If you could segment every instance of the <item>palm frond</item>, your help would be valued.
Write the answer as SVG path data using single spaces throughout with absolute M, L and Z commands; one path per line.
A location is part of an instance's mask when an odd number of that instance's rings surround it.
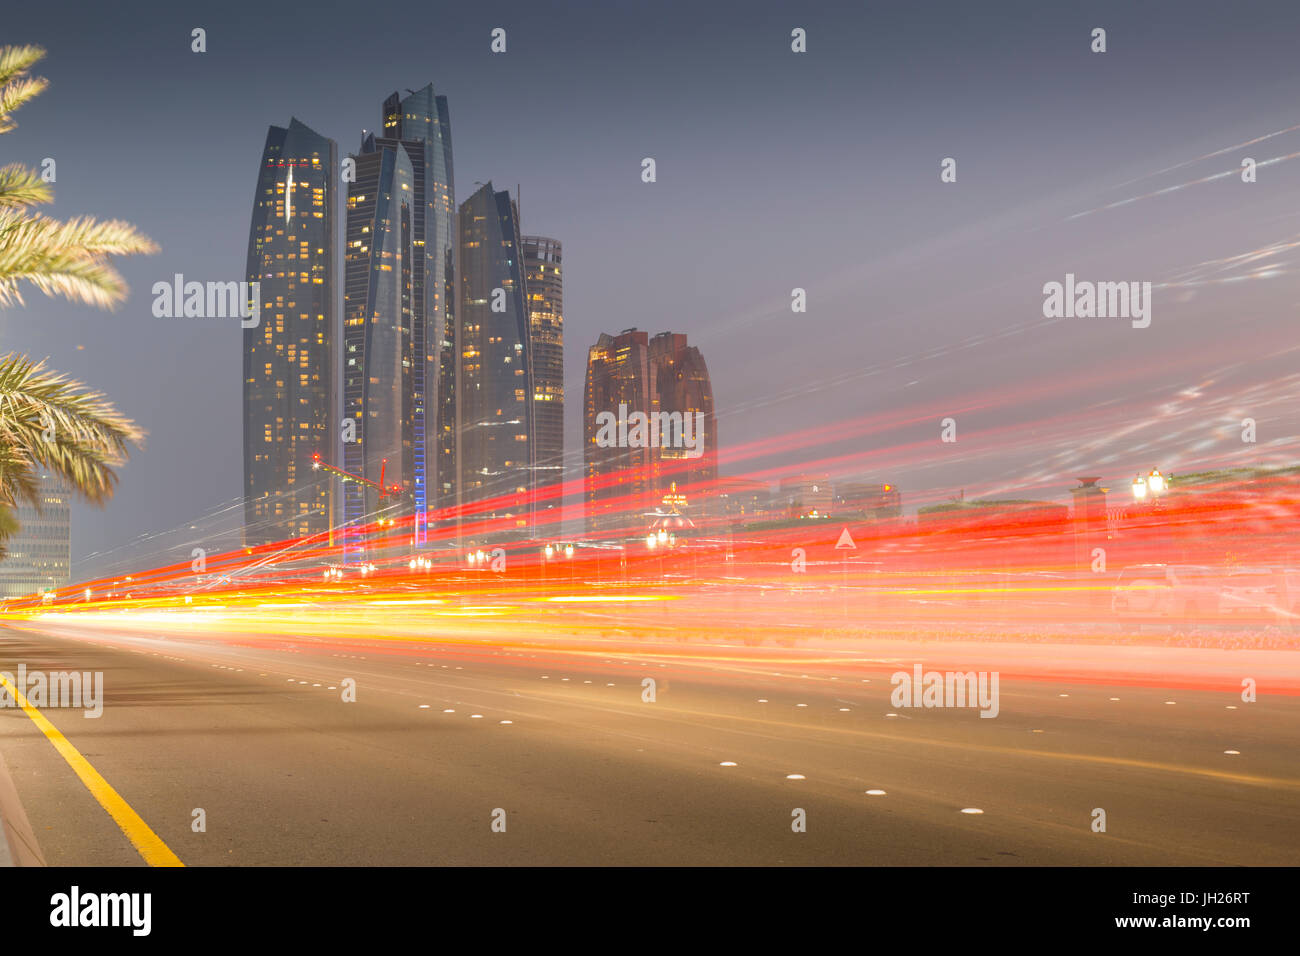
M 46 55 L 46 49 L 36 45 L 9 45 L 0 48 L 0 85 L 6 84 L 27 71 Z
M 121 415 L 101 393 L 86 390 L 83 385 L 45 369 L 45 363 L 12 353 L 0 358 L 0 498 L 11 503 L 21 501 L 38 504 L 37 467 L 45 467 L 65 477 L 76 491 L 92 503 L 101 504 L 110 498 L 118 481 L 114 467 L 124 462 L 129 444 L 143 445 L 145 434 L 133 421 Z
M 11 164 L 0 168 L 0 207 L 25 207 L 48 202 L 52 200 L 52 192 L 49 186 L 38 173 L 19 164 Z
M 89 503 L 101 506 L 111 498 L 119 479 L 113 467 L 121 464 L 123 459 L 119 456 L 109 454 L 103 449 L 84 443 L 69 440 L 61 441 L 57 440 L 39 445 L 36 463 L 62 476 Z
M 11 114 L 47 88 L 49 82 L 42 77 L 26 77 L 26 72 L 46 54 L 44 48 L 32 45 L 20 45 L 0 47 L 0 133 L 8 132 L 17 126 Z
M 0 561 L 8 554 L 4 543 L 15 535 L 21 527 L 15 512 L 10 506 L 0 504 Z
M 39 484 L 34 465 L 31 459 L 23 453 L 19 446 L 5 442 L 0 442 L 0 507 L 11 507 L 20 501 L 39 506 Z
M 46 219 L 42 220 L 53 225 L 52 242 L 60 246 L 74 248 L 91 255 L 125 255 L 157 252 L 159 248 L 152 240 L 137 231 L 132 224 L 119 220 L 98 221 L 90 217 L 79 217 L 60 223 Z
M 64 223 L 39 215 L 27 215 L 0 208 L 0 306 L 23 303 L 19 283 L 26 279 L 47 295 L 60 295 L 75 301 L 110 309 L 126 299 L 127 287 L 121 276 L 105 256 L 156 252 L 156 244 L 128 223 L 117 220 L 101 222 L 83 216 Z
M 118 480 L 114 467 L 124 462 L 129 444 L 142 445 L 145 432 L 123 415 L 102 395 L 24 356 L 12 353 L 0 357 L 0 557 L 4 555 L 3 542 L 18 529 L 14 507 L 21 502 L 41 509 L 40 474 L 43 468 L 61 475 L 85 499 L 101 505 L 112 495 Z M 22 302 L 20 283 L 27 280 L 43 293 L 106 308 L 115 307 L 128 294 L 125 282 L 107 257 L 157 251 L 157 245 L 126 221 L 100 221 L 82 216 L 63 223 L 28 211 L 31 206 L 51 200 L 51 191 L 35 172 L 17 163 L 0 168 L 0 307 Z M 46 52 L 34 45 L 0 46 L 0 134 L 15 128 L 11 113 L 47 88 L 47 80 L 26 73 Z
M 44 91 L 48 86 L 48 81 L 41 77 L 22 77 L 10 81 L 0 88 L 0 133 L 8 132 L 17 127 L 17 123 L 11 116 L 17 109 Z

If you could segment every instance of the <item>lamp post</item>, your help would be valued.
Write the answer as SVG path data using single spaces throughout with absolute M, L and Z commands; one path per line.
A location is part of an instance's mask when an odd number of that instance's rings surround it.
M 1165 500 L 1170 492 L 1171 478 L 1154 467 L 1150 472 L 1144 475 L 1140 473 L 1134 478 L 1132 486 L 1135 505 L 1144 510 L 1147 518 L 1137 525 L 1145 529 L 1144 538 L 1149 548 L 1155 548 L 1167 560 L 1173 545 L 1167 520 Z
M 1170 478 L 1161 473 L 1159 469 L 1152 469 L 1150 473 L 1146 475 L 1138 474 L 1133 481 L 1133 493 L 1135 501 L 1141 502 L 1148 501 L 1157 501 L 1169 491 L 1170 483 Z

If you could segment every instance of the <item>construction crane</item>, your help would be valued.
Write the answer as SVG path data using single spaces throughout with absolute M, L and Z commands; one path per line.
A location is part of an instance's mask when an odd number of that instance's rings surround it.
M 313 470 L 325 470 L 340 477 L 343 481 L 354 481 L 378 491 L 380 498 L 391 496 L 400 496 L 403 490 L 401 484 L 386 486 L 383 483 L 386 471 L 387 458 L 381 460 L 381 474 L 378 482 L 368 479 L 363 476 L 354 474 L 323 461 L 320 453 L 314 453 L 313 458 Z
M 401 483 L 388 486 L 383 485 L 386 472 L 387 459 L 382 459 L 380 478 L 377 482 L 339 468 L 324 461 L 319 452 L 312 455 L 313 470 L 324 470 L 339 477 L 344 482 L 352 481 L 377 491 L 380 500 L 389 497 L 399 497 L 404 493 Z M 330 514 L 329 531 L 329 546 L 334 546 L 334 534 L 333 515 L 334 511 L 333 488 L 331 484 L 329 507 Z

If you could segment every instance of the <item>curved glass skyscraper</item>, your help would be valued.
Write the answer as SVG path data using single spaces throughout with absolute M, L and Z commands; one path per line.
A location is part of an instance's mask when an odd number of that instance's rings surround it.
M 460 388 L 459 396 L 461 497 L 465 508 L 474 510 L 465 523 L 497 520 L 494 533 L 532 534 L 534 501 L 533 355 L 518 210 L 507 191 L 496 192 L 489 181 L 462 205 L 459 212 L 461 293 L 459 306 Z
M 335 186 L 338 176 L 336 144 L 293 118 L 287 128 L 270 126 L 262 155 L 250 226 L 246 281 L 260 283 L 260 323 L 243 331 L 244 541 L 249 546 L 328 531 L 330 519 L 329 484 L 312 467 L 312 454 L 334 449 L 335 244 Z
M 385 485 L 401 484 L 402 499 L 384 505 L 415 516 L 413 536 L 416 547 L 425 542 L 431 507 L 454 503 L 455 399 L 454 364 L 456 244 L 453 165 L 447 100 L 429 85 L 402 98 L 394 92 L 383 104 L 383 135 L 366 134 L 356 157 L 356 179 L 348 188 L 345 260 L 343 380 L 343 415 L 355 423 L 355 441 L 344 443 L 344 469 L 377 482 L 386 459 Z M 350 482 L 345 487 L 344 519 L 352 526 L 375 514 L 380 504 L 374 491 Z M 444 381 L 443 369 L 452 369 L 451 381 Z
M 564 474 L 564 417 L 563 302 L 562 246 L 558 239 L 525 235 L 522 239 L 532 352 L 534 423 L 533 445 L 535 484 L 536 489 L 550 489 L 551 493 L 537 503 L 538 521 L 542 520 L 541 512 L 547 509 L 558 511 L 562 503 L 558 493 Z

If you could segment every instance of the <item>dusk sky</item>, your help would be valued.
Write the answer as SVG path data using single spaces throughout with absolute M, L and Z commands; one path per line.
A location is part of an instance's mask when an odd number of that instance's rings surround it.
M 128 219 L 162 246 L 158 254 L 119 261 L 132 295 L 112 314 L 23 290 L 28 304 L 0 312 L 5 349 L 27 353 L 102 391 L 149 432 L 106 510 L 73 509 L 74 578 L 92 569 L 85 559 L 196 522 L 215 534 L 241 520 L 241 331 L 237 321 L 154 318 L 150 287 L 179 273 L 198 281 L 242 280 L 258 164 L 268 125 L 299 119 L 350 153 L 379 122 L 383 98 L 430 82 L 449 99 L 458 203 L 483 182 L 522 192 L 522 230 L 564 242 L 567 455 L 578 477 L 585 354 L 601 331 L 681 331 L 703 350 L 712 378 L 725 474 L 824 471 L 899 484 L 906 510 L 959 493 L 1064 497 L 1077 474 L 1126 483 L 1138 469 L 1296 462 L 1300 377 L 1296 269 L 1300 206 L 1300 4 L 1178 2 L 1034 3 L 569 3 L 305 5 L 46 2 L 7 10 L 5 42 L 42 44 L 50 89 L 15 114 L 19 128 L 3 137 L 4 162 L 58 162 L 51 215 Z M 1152 282 L 1152 325 L 1138 330 L 1122 319 L 1043 317 L 1043 284 L 1072 274 L 1088 280 Z M 751 442 L 866 419 L 834 441 L 763 459 L 727 460 Z M 160 537 L 153 564 L 189 559 Z M 957 418 L 958 442 L 940 444 L 940 419 Z M 1258 420 L 1258 444 L 1240 442 L 1241 418 Z M 489 52 L 492 28 L 507 29 L 508 52 Z M 807 289 L 808 312 L 791 313 L 792 288 Z M 807 30 L 807 54 L 790 51 L 792 28 Z M 190 52 L 192 28 L 207 30 L 207 53 Z M 1107 53 L 1090 52 L 1092 28 L 1107 30 Z M 658 182 L 641 182 L 641 158 L 656 159 Z M 957 159 L 957 182 L 939 181 L 944 157 Z M 1242 158 L 1259 162 L 1257 182 L 1241 182 Z

